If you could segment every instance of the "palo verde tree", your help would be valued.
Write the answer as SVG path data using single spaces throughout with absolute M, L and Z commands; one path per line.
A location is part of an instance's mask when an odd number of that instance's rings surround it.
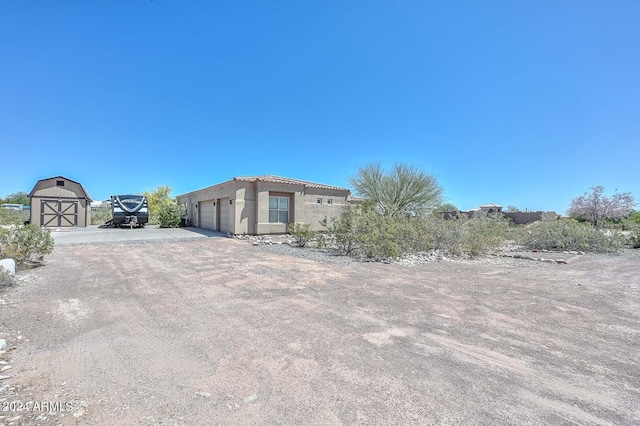
M 634 198 L 630 192 L 618 193 L 617 190 L 609 197 L 604 195 L 605 186 L 594 186 L 582 195 L 573 199 L 570 207 L 567 212 L 567 216 L 585 220 L 596 226 L 601 226 L 606 219 L 620 219 L 625 218 L 629 215 L 636 203 Z
M 176 202 L 171 198 L 172 187 L 160 185 L 155 190 L 147 191 L 144 195 L 148 198 L 149 214 L 152 221 L 155 222 L 160 219 L 160 214 L 164 207 L 170 206 Z
M 385 216 L 391 216 L 399 214 L 410 214 L 417 215 L 434 208 L 442 202 L 442 189 L 435 178 L 415 166 L 400 163 L 396 163 L 389 172 L 385 172 L 380 164 L 372 164 L 358 168 L 357 174 L 349 180 L 357 195 L 366 199 L 374 205 L 379 213 Z
M 441 204 L 434 207 L 438 212 L 444 212 L 459 211 L 458 207 L 451 203 L 446 203 L 446 202 Z
M 458 207 L 451 203 L 445 202 L 444 203 L 434 206 L 431 212 L 434 217 L 443 217 L 443 214 L 449 212 L 459 212 L 460 210 Z

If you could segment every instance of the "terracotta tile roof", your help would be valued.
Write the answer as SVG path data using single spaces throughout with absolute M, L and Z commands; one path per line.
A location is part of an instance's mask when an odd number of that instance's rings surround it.
M 351 191 L 348 189 L 339 187 L 316 183 L 271 175 L 262 175 L 260 176 L 248 176 L 234 177 L 233 180 L 236 181 L 257 182 L 258 181 L 268 182 L 289 184 L 300 185 L 311 188 L 316 188 L 333 190 L 344 191 Z

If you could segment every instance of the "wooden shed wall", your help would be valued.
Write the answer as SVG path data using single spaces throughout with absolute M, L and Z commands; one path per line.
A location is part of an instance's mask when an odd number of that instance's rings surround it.
M 52 201 L 56 200 L 69 201 L 77 200 L 78 204 L 77 219 L 77 227 L 87 227 L 91 222 L 91 218 L 90 199 L 87 198 L 86 193 L 83 189 L 80 184 L 63 178 L 58 177 L 39 181 L 31 192 L 31 208 L 30 219 L 32 224 L 41 225 L 42 209 L 42 201 Z M 58 186 L 56 181 L 64 181 L 64 186 Z M 56 227 L 58 224 L 52 224 L 48 226 Z M 71 226 L 63 224 L 59 226 Z

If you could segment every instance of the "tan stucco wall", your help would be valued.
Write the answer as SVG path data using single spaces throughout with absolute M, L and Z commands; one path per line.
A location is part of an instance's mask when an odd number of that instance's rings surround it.
M 240 182 L 236 182 L 236 190 L 233 203 L 230 207 L 233 207 L 233 233 L 238 234 L 256 234 L 256 193 L 255 184 L 251 182 Z
M 338 217 L 347 206 L 348 192 L 326 189 L 304 187 L 303 185 L 277 184 L 266 182 L 257 182 L 258 199 L 257 228 L 257 234 L 269 234 L 286 233 L 288 225 L 275 223 L 269 223 L 269 195 L 284 196 L 288 195 L 290 199 L 289 222 L 310 224 L 312 230 L 321 231 L 326 230 L 319 222 L 326 218 Z M 322 198 L 323 204 L 317 204 L 317 198 Z M 326 202 L 329 198 L 332 202 L 331 206 Z
M 268 182 L 256 181 L 257 203 L 256 234 L 272 234 L 287 233 L 288 224 L 272 223 L 269 222 L 269 195 L 285 196 L 289 196 L 289 221 L 292 222 L 299 212 L 296 212 L 296 196 L 305 188 L 301 185 L 281 184 Z
M 287 232 L 288 224 L 269 223 L 269 195 L 289 196 L 290 200 L 289 213 L 289 222 L 309 223 L 312 229 L 320 231 L 325 230 L 319 223 L 325 218 L 338 217 L 347 205 L 348 191 L 343 191 L 314 188 L 306 188 L 301 184 L 276 183 L 260 181 L 256 182 L 232 181 L 226 182 L 176 197 L 179 204 L 186 204 L 187 213 L 191 226 L 198 226 L 196 205 L 202 201 L 218 200 L 227 197 L 233 202 L 229 205 L 230 223 L 230 232 L 236 234 L 275 234 Z M 317 204 L 317 198 L 323 198 L 323 204 Z M 329 198 L 333 201 L 332 206 L 326 202 Z
M 331 218 L 338 217 L 348 205 L 347 199 L 348 195 L 344 192 L 334 191 L 326 189 L 314 188 L 307 188 L 304 194 L 303 201 L 304 205 L 303 210 L 303 220 L 299 222 L 309 223 L 312 230 L 321 231 L 326 229 L 319 223 L 326 218 L 330 221 Z M 317 203 L 318 198 L 322 198 L 322 204 Z M 333 204 L 327 203 L 330 198 Z
M 211 202 L 216 201 L 216 205 L 218 205 L 218 200 L 225 198 L 235 199 L 236 182 L 232 181 L 228 181 L 223 183 L 185 194 L 180 195 L 176 197 L 178 203 L 185 206 L 190 225 L 193 226 L 199 227 L 198 202 Z M 218 214 L 219 208 L 214 209 L 215 223 L 217 224 L 219 219 Z M 232 213 L 232 209 L 230 209 L 230 214 Z

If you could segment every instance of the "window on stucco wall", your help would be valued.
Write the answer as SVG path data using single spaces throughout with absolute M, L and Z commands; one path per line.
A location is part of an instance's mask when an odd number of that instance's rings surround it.
M 269 223 L 282 223 L 289 224 L 289 197 L 271 196 L 269 198 Z

